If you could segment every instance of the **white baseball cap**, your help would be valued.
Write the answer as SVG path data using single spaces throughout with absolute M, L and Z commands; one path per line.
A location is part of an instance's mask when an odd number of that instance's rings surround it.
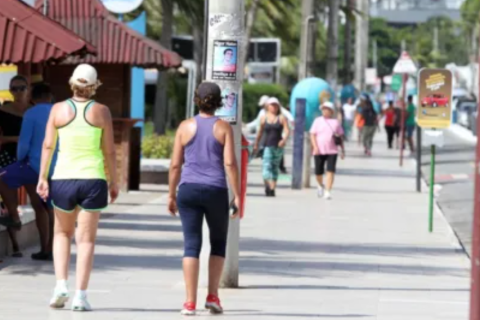
M 321 105 L 322 110 L 324 108 L 332 109 L 330 110 L 335 111 L 335 107 L 333 103 L 329 101 L 327 101 L 325 102 Z
M 270 97 L 266 95 L 263 95 L 260 99 L 258 105 L 259 107 L 263 107 L 266 103 Z
M 97 76 L 98 77 L 96 69 L 92 66 L 88 64 L 81 64 L 76 67 L 70 79 L 70 84 L 76 85 L 80 87 L 86 87 L 95 85 L 98 86 L 101 84 L 98 80 Z
M 266 102 L 266 104 L 270 105 L 271 104 L 278 104 L 276 105 L 281 106 L 281 104 L 279 100 L 275 97 L 270 97 Z

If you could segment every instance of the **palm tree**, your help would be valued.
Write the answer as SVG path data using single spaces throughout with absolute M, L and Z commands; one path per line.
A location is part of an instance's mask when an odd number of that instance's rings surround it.
M 240 60 L 247 64 L 249 46 L 250 40 L 255 29 L 258 25 L 257 15 L 261 12 L 270 23 L 283 30 L 288 29 L 288 23 L 293 21 L 287 17 L 291 16 L 298 4 L 298 0 L 284 0 L 280 1 L 276 0 L 247 0 L 247 8 L 245 28 L 246 28 L 245 33 L 246 35 L 244 47 L 242 51 L 243 55 Z
M 339 17 L 340 0 L 329 0 L 328 6 L 329 10 L 328 21 L 328 43 L 327 72 L 326 77 L 327 81 L 331 86 L 335 92 L 337 87 L 338 67 L 338 30 L 339 22 L 338 15 Z
M 177 7 L 179 11 L 188 16 L 192 22 L 192 30 L 194 31 L 195 53 L 195 59 L 197 62 L 197 70 L 201 70 L 203 51 L 203 32 L 198 33 L 198 29 L 203 30 L 203 1 L 177 0 L 145 0 L 144 7 L 149 14 L 149 28 L 155 32 L 160 32 L 160 42 L 165 49 L 170 49 L 173 32 L 175 7 Z M 167 88 L 169 79 L 168 72 L 159 70 L 157 84 L 154 112 L 154 123 L 155 133 L 162 135 L 166 133 L 167 124 L 168 104 Z M 198 83 L 201 79 L 201 74 L 199 71 L 199 76 Z

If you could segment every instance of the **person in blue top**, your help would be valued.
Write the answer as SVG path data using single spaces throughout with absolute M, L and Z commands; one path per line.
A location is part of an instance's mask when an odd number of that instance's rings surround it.
M 49 205 L 45 204 L 37 194 L 36 189 L 39 177 L 40 165 L 43 142 L 45 137 L 46 127 L 52 106 L 52 95 L 50 87 L 47 84 L 42 83 L 35 85 L 32 89 L 32 100 L 35 105 L 24 113 L 23 121 L 17 147 L 17 162 L 14 163 L 0 170 L 0 193 L 5 204 L 9 211 L 9 215 L 4 217 L 0 217 L 0 224 L 7 226 L 17 226 L 19 221 L 17 189 L 21 187 L 25 187 L 36 216 L 36 224 L 39 232 L 41 252 L 32 254 L 32 259 L 37 260 L 52 260 L 53 226 L 53 212 Z M 54 166 L 56 158 L 55 153 L 52 160 L 52 169 Z

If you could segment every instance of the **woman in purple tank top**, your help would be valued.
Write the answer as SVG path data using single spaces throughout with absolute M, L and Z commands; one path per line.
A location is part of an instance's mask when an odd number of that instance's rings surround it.
M 197 89 L 195 96 L 195 103 L 201 112 L 196 117 L 183 121 L 177 131 L 170 169 L 168 210 L 174 216 L 178 210 L 180 215 L 184 237 L 184 254 L 183 265 L 186 288 L 186 300 L 181 313 L 185 315 L 194 315 L 196 310 L 199 264 L 199 259 L 202 243 L 202 228 L 204 216 L 207 222 L 210 232 L 211 253 L 209 263 L 209 287 L 205 307 L 213 313 L 223 313 L 218 294 L 218 289 L 225 257 L 229 218 L 229 200 L 226 176 L 228 176 L 234 197 L 233 203 L 240 209 L 239 175 L 234 149 L 233 131 L 230 125 L 214 116 L 216 110 L 222 106 L 221 89 L 214 83 L 204 82 Z

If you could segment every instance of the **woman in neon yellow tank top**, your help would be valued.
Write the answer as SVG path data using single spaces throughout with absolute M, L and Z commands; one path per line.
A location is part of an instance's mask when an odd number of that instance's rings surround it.
M 85 296 L 93 263 L 94 246 L 100 213 L 108 205 L 108 192 L 113 203 L 118 195 L 116 179 L 115 156 L 112 119 L 108 107 L 95 102 L 91 98 L 100 84 L 97 78 L 97 72 L 92 66 L 84 64 L 76 68 L 70 80 L 73 97 L 69 100 L 58 103 L 53 106 L 47 126 L 42 155 L 40 177 L 37 191 L 43 199 L 51 198 L 55 208 L 54 261 L 57 283 L 50 304 L 51 308 L 63 308 L 69 297 L 67 284 L 70 256 L 70 246 L 77 221 L 78 229 L 76 234 L 77 254 L 77 271 L 76 292 L 72 305 L 73 311 L 87 311 L 92 310 Z M 48 171 L 53 152 L 59 139 L 59 150 L 50 190 L 48 180 Z M 104 158 L 110 175 L 110 184 L 108 187 L 104 167 Z

